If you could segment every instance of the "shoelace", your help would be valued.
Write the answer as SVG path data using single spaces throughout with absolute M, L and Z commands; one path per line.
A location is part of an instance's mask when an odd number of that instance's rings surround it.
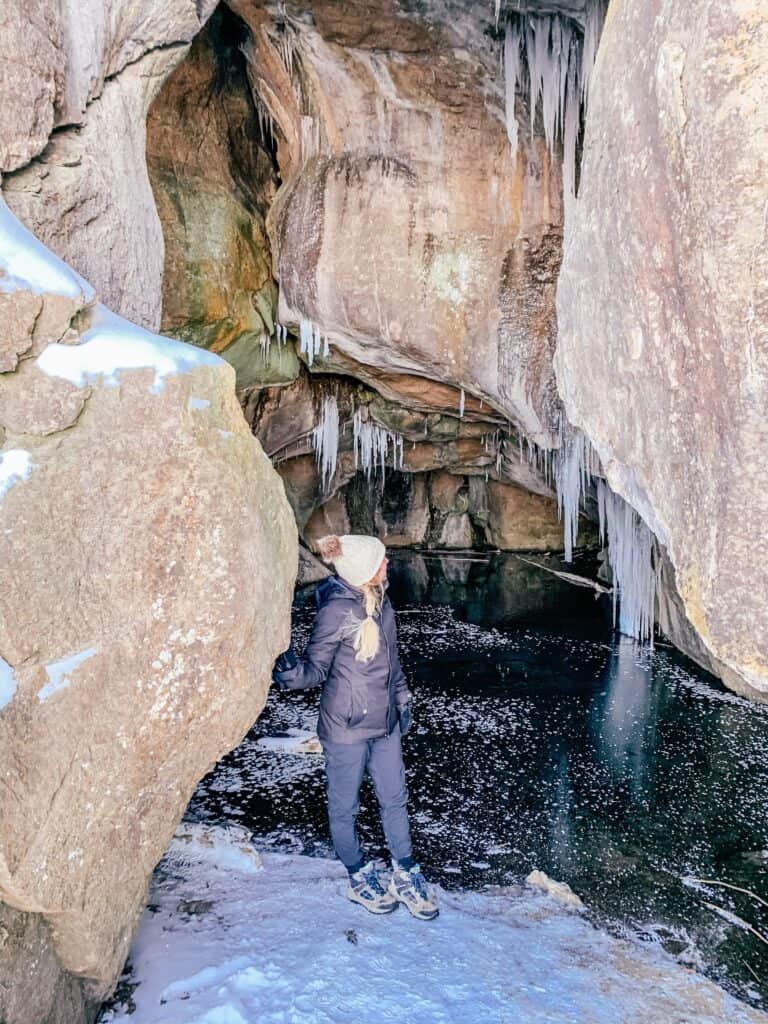
M 367 885 L 378 895 L 384 895 L 385 891 L 378 877 L 378 873 L 374 868 L 371 871 L 363 875 L 363 877 Z
M 428 893 L 425 876 L 420 872 L 420 867 L 416 864 L 409 872 L 414 888 L 419 896 L 424 899 L 428 899 Z

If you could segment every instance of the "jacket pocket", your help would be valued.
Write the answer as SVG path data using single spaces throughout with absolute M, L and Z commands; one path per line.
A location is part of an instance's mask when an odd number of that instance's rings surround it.
M 349 697 L 350 701 L 349 710 L 346 721 L 349 728 L 353 728 L 361 724 L 367 720 L 368 710 L 365 706 L 361 696 L 357 694 L 354 688 L 350 686 Z

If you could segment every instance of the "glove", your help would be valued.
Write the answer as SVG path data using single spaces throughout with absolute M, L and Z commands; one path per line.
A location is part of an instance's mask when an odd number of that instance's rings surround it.
M 277 684 L 280 689 L 288 689 L 288 684 L 284 677 L 285 674 L 290 673 L 298 666 L 298 660 L 291 645 L 287 650 L 280 655 L 276 661 L 272 673 L 272 681 Z
M 273 672 L 283 672 L 292 670 L 297 666 L 298 660 L 291 644 L 288 649 L 279 656 L 276 661 Z
M 398 708 L 401 735 L 406 735 L 410 730 L 412 723 L 412 707 L 411 702 Z

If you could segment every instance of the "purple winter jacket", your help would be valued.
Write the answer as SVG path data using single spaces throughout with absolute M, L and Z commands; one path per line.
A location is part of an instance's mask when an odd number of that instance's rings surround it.
M 375 616 L 381 632 L 379 651 L 368 663 L 355 660 L 354 637 L 360 622 L 365 618 L 363 592 L 334 575 L 319 584 L 316 592 L 317 614 L 312 634 L 303 657 L 298 659 L 281 656 L 272 677 L 282 689 L 303 689 L 323 685 L 317 731 L 319 739 L 334 742 L 353 743 L 389 735 L 398 723 L 399 712 L 412 700 L 398 656 L 395 615 L 390 600 L 385 595 L 380 616 Z

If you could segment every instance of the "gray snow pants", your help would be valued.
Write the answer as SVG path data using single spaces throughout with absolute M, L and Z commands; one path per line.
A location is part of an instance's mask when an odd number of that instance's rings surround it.
M 365 862 L 355 826 L 359 808 L 359 792 L 367 769 L 372 779 L 380 809 L 382 823 L 390 853 L 398 861 L 411 859 L 412 849 L 407 809 L 408 792 L 406 786 L 399 724 L 389 736 L 353 743 L 343 743 L 321 740 L 326 762 L 328 811 L 331 834 L 336 853 L 349 871 L 358 870 Z

